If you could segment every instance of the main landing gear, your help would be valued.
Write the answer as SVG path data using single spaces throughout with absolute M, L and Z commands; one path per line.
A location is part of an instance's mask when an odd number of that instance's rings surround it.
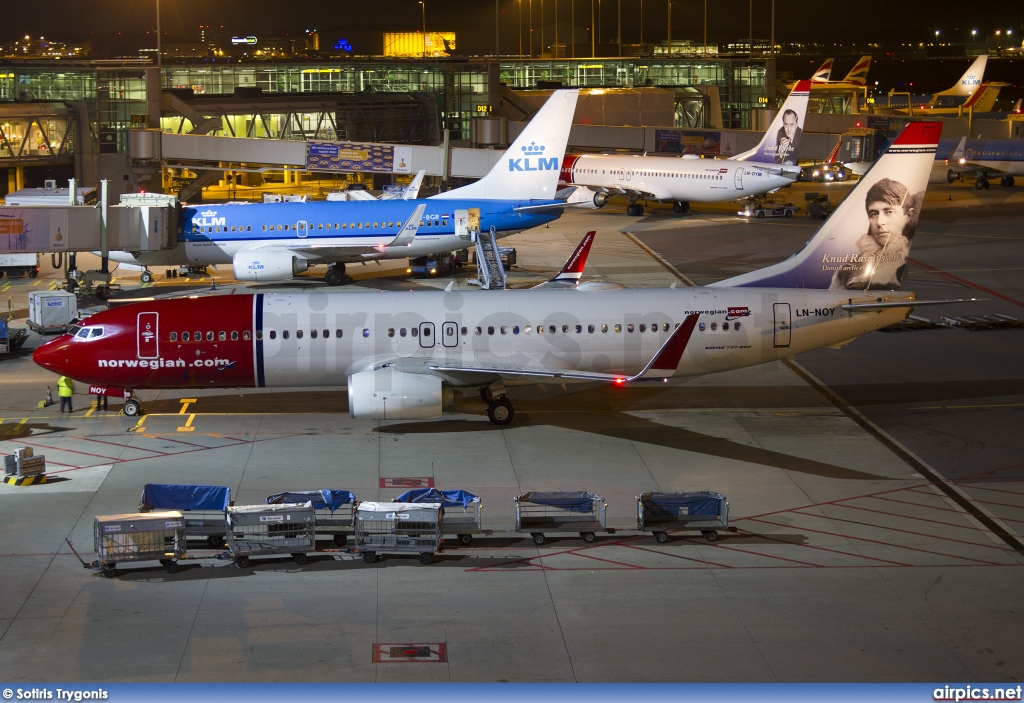
M 639 203 L 635 201 L 626 206 L 626 214 L 629 216 L 642 216 L 644 212 L 644 206 Z
M 490 387 L 483 387 L 479 389 L 481 397 L 487 405 L 487 414 L 489 419 L 493 424 L 501 426 L 511 423 L 514 418 L 515 413 L 511 402 L 506 399 L 503 390 L 498 395 L 494 395 Z
M 976 190 L 987 190 L 989 187 L 989 182 L 986 178 L 980 177 L 976 179 L 975 186 Z
M 346 271 L 346 266 L 342 263 L 336 263 L 328 268 L 324 276 L 325 283 L 330 286 L 338 286 L 342 284 Z
M 683 201 L 678 201 L 673 204 L 673 211 L 678 214 L 682 214 L 687 213 L 690 209 L 690 203 Z

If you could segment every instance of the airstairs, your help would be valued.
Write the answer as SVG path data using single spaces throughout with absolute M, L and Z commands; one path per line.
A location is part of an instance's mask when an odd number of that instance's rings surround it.
M 507 283 L 505 270 L 502 264 L 495 236 L 495 230 L 493 225 L 487 233 L 475 232 L 475 259 L 478 270 L 478 281 L 481 289 L 505 289 Z

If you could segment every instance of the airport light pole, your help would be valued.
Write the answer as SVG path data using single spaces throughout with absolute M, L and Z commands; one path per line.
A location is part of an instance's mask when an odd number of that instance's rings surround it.
M 707 52 L 707 0 L 704 0 L 704 39 L 703 37 L 704 48 L 703 52 L 706 56 Z
M 425 4 L 422 0 L 418 3 L 421 5 L 422 24 L 423 46 L 423 57 L 427 56 L 426 55 L 426 34 L 425 11 Z
M 156 0 L 156 14 L 157 36 L 157 49 L 156 64 L 159 68 L 161 65 L 161 37 L 160 14 L 160 5 L 159 0 Z
M 667 56 L 670 57 L 672 53 L 671 48 L 671 4 L 672 0 L 667 0 Z
M 622 56 L 621 49 L 621 0 L 618 0 L 617 7 L 617 36 L 618 56 L 621 57 Z
M 522 0 L 518 0 L 518 19 L 519 41 L 519 50 L 518 57 L 521 58 L 523 57 L 522 46 L 523 48 L 522 23 Z
M 499 25 L 499 0 L 495 0 L 495 57 L 497 60 L 500 56 Z
M 639 40 L 640 44 L 643 44 L 643 0 L 640 0 L 639 6 L 640 26 L 640 33 Z
M 772 0 L 771 11 L 771 55 L 774 56 L 775 54 L 775 36 L 774 32 L 775 14 L 775 0 Z
M 595 0 L 591 0 L 591 24 L 590 28 L 591 34 L 592 58 L 596 57 L 596 31 L 594 22 L 595 18 Z

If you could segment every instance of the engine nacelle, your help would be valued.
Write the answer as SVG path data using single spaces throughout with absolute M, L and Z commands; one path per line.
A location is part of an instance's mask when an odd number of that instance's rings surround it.
M 353 418 L 398 420 L 415 419 L 426 419 L 440 416 L 444 408 L 453 405 L 453 394 L 451 388 L 444 385 L 439 377 L 430 375 L 405 373 L 390 369 L 381 369 L 353 374 L 348 378 L 348 398 L 350 414 Z
M 308 264 L 306 260 L 286 252 L 250 250 L 238 252 L 233 258 L 233 270 L 235 279 L 241 281 L 264 281 L 287 280 L 308 269 Z
M 602 192 L 596 192 L 593 198 L 594 207 L 598 208 L 602 208 L 609 202 L 610 198 L 609 194 Z

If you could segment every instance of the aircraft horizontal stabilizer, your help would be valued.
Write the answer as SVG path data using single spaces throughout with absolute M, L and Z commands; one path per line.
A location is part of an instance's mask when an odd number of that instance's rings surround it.
M 897 308 L 914 308 L 924 306 L 964 303 L 982 302 L 987 299 L 974 298 L 969 299 L 958 299 L 927 301 L 910 300 L 906 301 L 895 301 L 860 303 L 851 303 L 839 306 L 844 310 L 852 312 L 863 312 Z

